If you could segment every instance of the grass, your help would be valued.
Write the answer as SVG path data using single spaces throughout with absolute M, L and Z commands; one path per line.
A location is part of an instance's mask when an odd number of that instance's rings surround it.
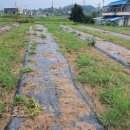
M 4 104 L 0 102 L 0 115 L 4 113 L 3 112 L 5 111 L 5 105 Z
M 95 25 L 91 25 L 90 26 L 89 24 L 84 26 L 88 26 L 93 28 L 97 28 L 109 31 L 120 33 L 128 35 L 130 35 L 130 27 L 129 26 L 125 27 L 127 26 L 122 27 L 116 26 L 117 27 L 109 26 L 101 26 L 97 25 L 93 24 Z
M 85 82 L 89 82 L 92 86 L 95 86 L 99 85 L 105 87 L 119 87 L 123 86 L 128 83 L 130 83 L 130 81 L 129 77 L 123 74 L 123 69 L 119 67 L 114 66 L 110 61 L 110 63 L 108 62 L 102 62 L 102 65 L 101 62 L 97 57 L 97 59 L 95 58 L 91 59 L 93 58 L 91 57 L 87 54 L 83 53 L 78 56 L 76 61 L 80 71 L 78 77 L 79 81 L 83 83 Z
M 0 111 L 1 117 L 7 118 L 9 117 L 5 117 L 7 116 L 2 114 L 8 114 L 9 111 L 5 113 L 5 109 L 8 110 L 13 99 L 14 98 L 12 98 L 15 93 L 16 88 L 18 84 L 19 77 L 20 65 L 23 61 L 23 52 L 24 48 L 28 45 L 28 39 L 26 35 L 26 31 L 28 30 L 28 24 L 22 24 L 24 25 L 19 25 L 21 26 L 14 30 L 12 30 L 8 32 L 3 35 L 0 36 L 0 101 Z
M 102 32 L 101 32 L 94 30 L 84 29 L 82 28 L 78 25 L 71 25 L 70 27 L 74 28 L 83 32 L 90 34 L 94 36 L 96 36 L 102 39 L 107 41 L 112 42 L 125 47 L 129 49 L 130 49 L 130 40 L 129 40 L 115 36 L 111 34 L 109 34 L 109 35 Z
M 19 115 L 26 117 L 31 117 L 32 118 L 37 115 L 41 112 L 42 109 L 43 111 L 43 107 L 38 103 L 40 102 L 38 102 L 33 99 L 28 97 L 29 98 L 22 96 L 16 95 L 13 103 L 13 107 L 15 107 L 19 113 Z
M 102 116 L 101 119 L 104 125 L 108 127 L 112 125 L 113 126 L 118 127 L 116 126 L 120 127 L 125 126 L 126 124 L 128 125 L 129 121 L 128 123 L 130 113 L 129 109 L 130 103 L 130 99 L 129 101 L 130 97 L 130 91 L 124 91 L 124 89 L 122 88 L 108 88 L 110 89 L 106 89 L 102 91 L 100 95 L 101 95 L 101 100 L 103 103 L 107 103 L 110 107 Z
M 106 62 L 104 63 L 99 60 L 91 58 L 90 57 L 88 54 L 84 53 L 79 56 L 78 56 L 76 61 L 79 69 L 80 71 L 78 75 L 78 78 L 80 82 L 92 84 L 90 85 L 95 87 L 99 86 L 102 87 L 100 94 L 100 101 L 104 104 L 106 104 L 108 108 L 103 114 L 99 116 L 104 126 L 108 127 L 112 126 L 117 127 L 123 127 L 128 124 L 129 116 L 129 112 L 130 112 L 129 108 L 130 104 L 130 91 L 125 91 L 125 87 L 130 83 L 130 79 L 129 76 L 124 74 L 123 72 L 123 68 L 118 67 L 114 65 L 111 64 L 113 63 Z
M 73 57 L 78 57 L 75 59 L 77 70 L 77 79 L 81 82 L 88 84 L 93 87 L 101 91 L 97 91 L 100 95 L 100 100 L 106 107 L 106 111 L 102 113 L 104 114 L 98 115 L 100 120 L 104 125 L 105 126 L 109 128 L 112 126 L 117 128 L 122 127 L 126 128 L 128 125 L 129 117 L 130 109 L 129 111 L 130 102 L 129 98 L 130 92 L 125 89 L 128 86 L 130 82 L 129 74 L 128 76 L 125 72 L 125 68 L 117 63 L 114 63 L 113 60 L 107 59 L 109 60 L 102 60 L 99 55 L 100 54 L 96 55 L 95 51 L 92 51 L 92 47 L 91 46 L 87 46 L 85 42 L 80 41 L 79 39 L 74 36 L 74 34 L 65 32 L 64 31 L 60 29 L 59 25 L 62 23 L 60 22 L 53 24 L 52 22 L 48 23 L 49 22 L 44 21 L 44 24 L 53 35 L 55 40 L 58 44 L 59 46 L 62 50 L 65 55 L 71 54 L 76 55 Z M 69 22 L 68 25 L 70 24 Z
M 59 36 L 60 38 L 60 42 L 63 44 L 59 44 L 59 45 L 63 50 L 65 48 L 66 51 L 70 53 L 72 50 L 78 51 L 81 47 L 85 47 L 88 45 L 85 45 L 82 41 L 78 40 L 78 37 L 76 40 L 74 36 L 73 38 L 73 34 L 65 32 L 61 29 L 60 28 L 57 24 L 50 24 L 44 23 L 50 32 L 54 34 L 56 41 L 58 41 L 59 43 Z M 58 31 L 55 31 L 56 30 Z
M 0 64 L 1 62 L 0 67 L 0 82 L 1 82 L 3 86 L 5 86 L 9 88 L 12 88 L 16 86 L 18 78 L 17 77 L 12 71 L 12 70 L 16 65 L 17 64 L 22 62 L 22 58 L 19 53 L 19 50 L 23 48 L 23 47 L 27 45 L 27 41 L 25 36 L 25 32 L 28 30 L 28 26 L 27 25 L 23 25 L 21 26 L 17 29 L 11 31 L 0 37 Z

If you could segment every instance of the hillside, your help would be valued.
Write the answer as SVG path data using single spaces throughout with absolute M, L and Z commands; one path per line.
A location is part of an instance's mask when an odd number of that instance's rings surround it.
M 58 16 L 66 15 L 70 12 L 72 7 L 73 7 L 73 5 L 70 5 L 66 6 L 62 8 L 54 8 L 54 15 L 60 15 Z M 85 14 L 91 14 L 93 12 L 99 10 L 95 7 L 90 5 L 86 5 L 85 4 L 84 9 Z M 42 9 L 39 10 L 46 14 L 47 13 L 51 14 L 50 13 L 52 12 L 52 8 L 48 8 L 44 9 L 40 10 Z
M 90 14 L 95 11 L 97 11 L 97 8 L 91 5 L 85 5 L 84 7 L 84 11 L 86 14 Z M 72 10 L 70 9 L 74 6 L 73 5 L 69 5 L 67 6 L 66 6 L 62 8 L 64 12 L 67 12 Z

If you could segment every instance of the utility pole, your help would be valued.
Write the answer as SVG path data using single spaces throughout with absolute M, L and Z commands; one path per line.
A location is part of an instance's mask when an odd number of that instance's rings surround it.
M 72 1 L 72 6 L 73 4 L 73 0 Z
M 85 0 L 83 0 L 83 9 L 85 5 Z
M 83 0 L 83 12 L 85 9 L 85 2 L 87 1 Z
M 52 12 L 52 16 L 54 12 L 54 4 L 53 0 L 52 1 L 52 8 L 51 6 Z
M 103 0 L 103 6 L 104 8 L 104 4 L 105 0 Z

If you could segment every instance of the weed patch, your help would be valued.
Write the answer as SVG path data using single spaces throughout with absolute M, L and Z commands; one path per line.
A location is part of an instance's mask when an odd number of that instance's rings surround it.
M 21 74 L 28 73 L 32 72 L 33 70 L 29 67 L 25 67 L 20 70 Z
M 41 34 L 41 38 L 45 38 L 47 37 L 43 34 Z
M 130 43 L 129 45 L 130 41 L 130 40 L 129 40 L 115 36 L 110 34 L 111 35 L 105 34 L 105 33 L 93 30 L 89 30 L 80 28 L 80 26 L 76 25 L 78 26 L 72 25 L 71 26 L 71 27 L 83 32 L 90 34 L 94 36 L 96 36 L 100 38 L 109 42 L 112 42 L 125 47 L 129 49 L 130 49 Z
M 0 115 L 2 115 L 5 110 L 5 106 L 6 107 L 3 103 L 0 102 Z
M 28 97 L 29 98 L 17 95 L 16 96 L 14 100 L 13 106 L 16 108 L 17 112 L 18 114 L 19 112 L 19 115 L 26 117 L 33 117 L 37 115 L 43 110 L 43 106 L 41 106 L 38 102 L 33 99 Z
M 108 127 L 110 126 L 119 127 L 120 127 L 128 125 L 129 115 L 130 97 L 130 91 L 126 92 L 125 92 L 123 88 L 107 88 L 109 89 L 105 89 L 99 94 L 101 95 L 100 100 L 104 103 L 108 104 L 110 107 L 109 109 L 105 111 L 106 112 L 102 115 L 101 119 L 104 125 Z

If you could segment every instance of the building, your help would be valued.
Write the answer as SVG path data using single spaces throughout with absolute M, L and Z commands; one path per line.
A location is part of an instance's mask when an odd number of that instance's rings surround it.
M 102 17 L 99 19 L 94 18 L 96 19 L 94 19 L 95 23 L 105 24 L 109 22 L 117 23 L 119 26 L 130 26 L 130 0 L 117 0 L 119 1 L 112 2 L 108 4 L 109 5 L 103 7 L 102 13 Z
M 18 8 L 4 8 L 4 12 L 7 14 L 18 14 Z
M 34 12 L 32 10 L 24 9 L 23 12 L 24 15 L 27 16 L 34 16 Z
M 18 10 L 18 14 L 23 14 L 23 10 L 22 7 L 19 7 Z

